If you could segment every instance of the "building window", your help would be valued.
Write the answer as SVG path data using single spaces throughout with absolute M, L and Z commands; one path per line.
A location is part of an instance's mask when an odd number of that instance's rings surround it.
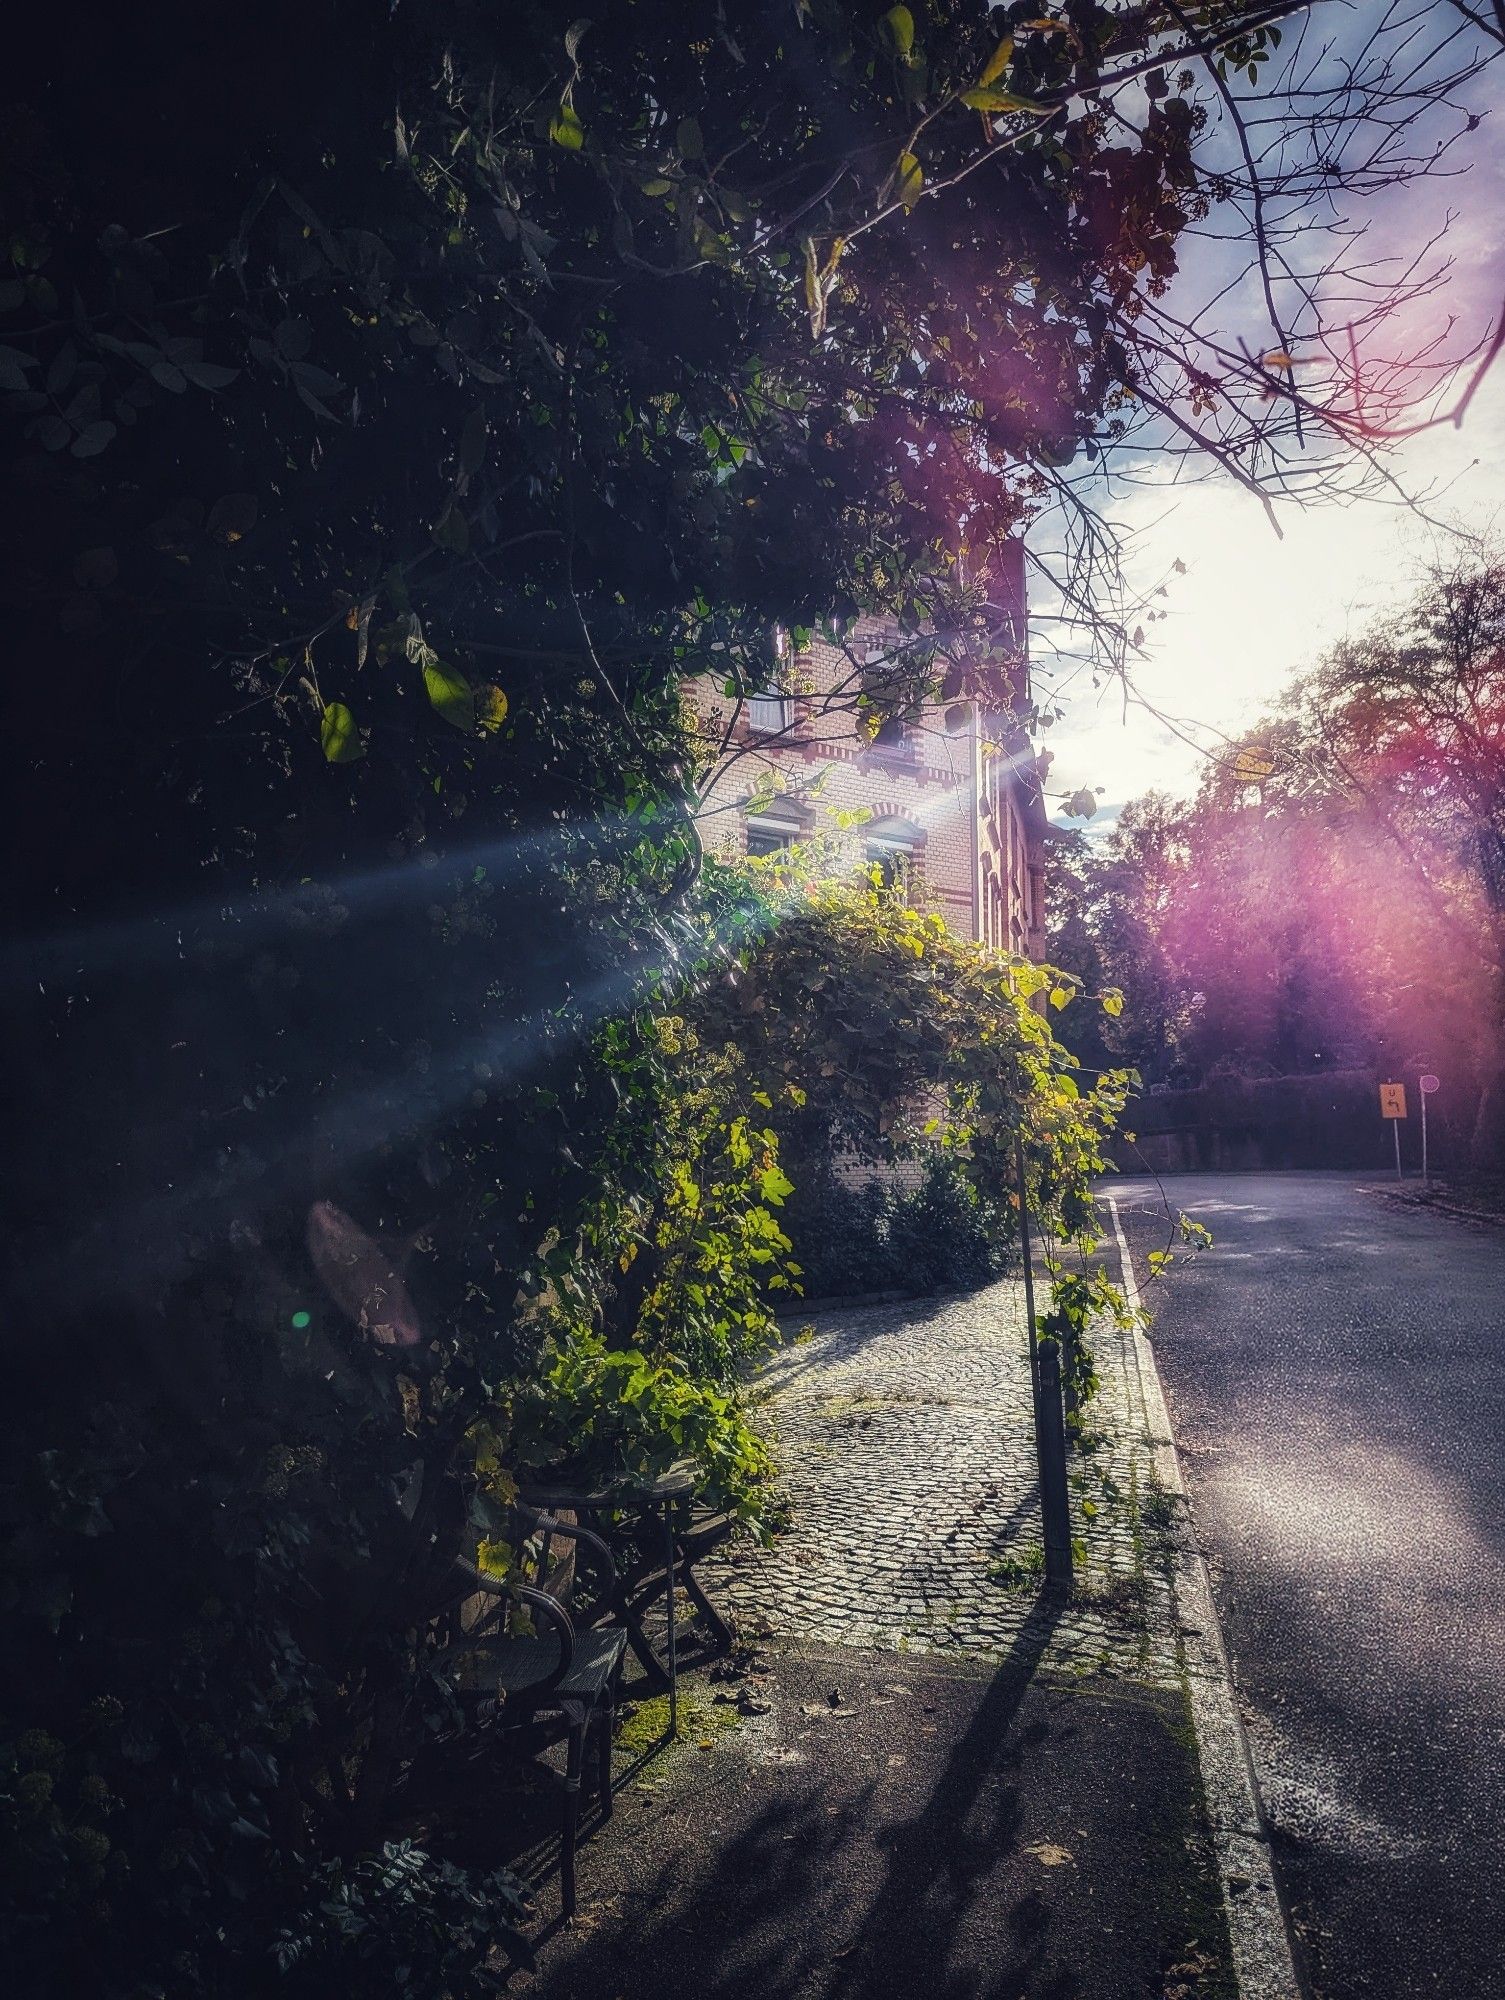
M 865 845 L 865 861 L 878 869 L 883 887 L 900 890 L 907 885 L 913 874 L 918 844 L 918 832 L 900 821 L 879 822 L 868 829 Z
M 879 703 L 892 702 L 904 694 L 902 679 L 895 649 L 876 643 L 869 646 L 863 670 L 863 688 L 869 698 Z M 913 755 L 916 739 L 910 723 L 900 714 L 880 711 L 881 717 L 869 741 L 869 748 L 891 757 Z
M 763 857 L 788 853 L 791 846 L 801 837 L 801 827 L 792 819 L 770 814 L 749 814 L 746 824 L 746 852 L 751 857 Z
M 754 691 L 748 698 L 748 719 L 750 728 L 757 733 L 778 734 L 788 728 L 793 720 L 793 704 L 788 694 L 792 661 L 792 643 L 789 633 L 781 625 L 773 625 L 768 634 L 767 652 L 769 669 L 766 685 Z
M 759 733 L 773 734 L 783 732 L 790 725 L 792 704 L 789 699 L 777 690 L 756 692 L 748 699 L 748 717 L 750 729 Z

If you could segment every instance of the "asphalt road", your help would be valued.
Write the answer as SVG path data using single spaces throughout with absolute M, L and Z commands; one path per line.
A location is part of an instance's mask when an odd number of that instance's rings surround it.
M 1273 1831 L 1277 1862 L 1312 1992 L 1320 2000 L 1403 2000 L 1443 1993 L 1465 2000 L 1505 1996 L 1505 1230 L 1400 1209 L 1348 1175 L 1176 1176 L 1165 1183 L 1171 1201 L 1214 1231 L 1215 1247 L 1149 1290 L 1154 1342 Z M 1153 1185 L 1114 1182 L 1135 1256 L 1164 1242 L 1163 1211 Z

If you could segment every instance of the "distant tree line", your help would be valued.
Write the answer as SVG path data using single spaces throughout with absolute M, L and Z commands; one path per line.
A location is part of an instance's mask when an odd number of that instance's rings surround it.
M 1120 986 L 1128 1001 L 1122 1016 L 1082 1016 L 1076 1048 L 1087 1065 L 1133 1064 L 1147 1084 L 1191 1085 L 1224 1074 L 1255 1076 L 1368 1066 L 1400 1077 L 1420 1065 L 1448 1073 L 1451 1096 L 1473 1104 L 1467 1143 L 1475 1163 L 1498 1163 L 1505 1148 L 1505 563 L 1472 549 L 1433 565 L 1409 605 L 1336 646 L 1291 686 L 1263 723 L 1210 762 L 1189 803 L 1152 792 L 1130 803 L 1105 839 L 1076 831 L 1057 838 L 1052 881 L 1051 955 L 1093 987 Z

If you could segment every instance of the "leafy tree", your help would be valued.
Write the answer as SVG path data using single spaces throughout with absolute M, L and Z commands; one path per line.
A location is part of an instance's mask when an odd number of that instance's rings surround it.
M 1125 806 L 1110 834 L 1098 841 L 1079 832 L 1052 835 L 1048 855 L 1046 907 L 1050 956 L 1090 991 L 1118 989 L 1131 998 L 1119 1016 L 1095 1012 L 1072 1017 L 1064 1028 L 1068 1042 L 1088 1069 L 1130 1067 L 1155 1080 L 1162 1077 L 1186 1003 L 1160 935 L 1178 889 L 1182 859 L 1179 807 L 1165 794 L 1149 793 Z
M 1103 1141 L 1123 1103 L 1123 1075 L 1110 1071 L 1083 1088 L 1077 1062 L 1052 1031 L 1050 1017 L 1079 997 L 1080 988 L 1057 971 L 956 937 L 937 914 L 917 910 L 876 876 L 844 881 L 813 872 L 798 850 L 789 862 L 753 865 L 750 888 L 736 891 L 735 922 L 750 938 L 743 977 L 704 993 L 695 1010 L 700 1039 L 742 1051 L 750 1070 L 770 1080 L 766 1115 L 797 1186 L 804 1170 L 842 1159 L 861 1169 L 947 1153 L 1000 1243 L 1017 1242 L 1020 1146 L 1040 1224 L 1060 1238 L 1090 1238 L 1096 1233 L 1090 1183 L 1103 1164 Z M 1119 993 L 1093 995 L 1110 1012 L 1122 1005 Z
M 1131 1045 L 1117 1020 L 1098 1025 L 1098 1041 L 1117 1044 L 1151 1080 L 1204 1078 L 1221 1070 L 1268 1075 L 1372 1064 L 1394 1073 L 1420 1060 L 1446 1071 L 1456 1104 L 1472 1106 L 1472 1156 L 1482 1163 L 1496 1153 L 1502 1034 L 1499 858 L 1505 783 L 1499 570 L 1471 557 L 1430 575 L 1412 604 L 1342 644 L 1294 683 L 1272 717 L 1207 769 L 1195 800 L 1177 807 L 1153 794 L 1127 808 L 1117 829 L 1100 844 L 1076 842 L 1056 908 L 1053 952 L 1074 973 L 1124 988 Z
M 1375 881 L 1368 900 L 1369 936 L 1388 959 L 1379 972 L 1395 996 L 1412 995 L 1405 1038 L 1410 1048 L 1447 1050 L 1477 1088 L 1472 1147 L 1480 1160 L 1505 1146 L 1505 627 L 1505 567 L 1486 549 L 1464 545 L 1432 562 L 1410 604 L 1336 647 L 1291 689 L 1276 719 L 1272 739 L 1279 751 L 1271 801 L 1314 815 L 1351 851 L 1373 856 Z
M 1176 410 L 1207 391 L 1164 386 L 1163 327 L 1144 316 L 1173 273 L 1179 234 L 1226 186 L 1196 158 L 1215 92 L 1180 56 L 1261 68 L 1282 6 L 850 8 L 819 0 L 789 16 L 733 0 L 706 20 L 612 0 L 585 22 L 543 0 L 501 11 L 450 0 L 372 11 L 347 0 L 209 13 L 169 4 L 35 19 L 44 47 L 11 65 L 3 140 L 5 539 L 12 560 L 6 790 L 29 857 L 11 885 L 8 1021 L 7 1657 L 0 1684 L 11 1965 L 24 1984 L 125 1994 L 255 1989 L 281 1936 L 291 1977 L 326 1984 L 342 1948 L 365 1981 L 428 1939 L 414 1982 L 461 1992 L 492 1938 L 471 1886 L 383 1838 L 411 1748 L 413 1635 L 431 1578 L 493 1527 L 506 1495 L 506 1425 L 544 1380 L 577 1410 L 627 1383 L 741 1473 L 737 1432 L 714 1403 L 740 1337 L 692 1298 L 777 1246 L 755 1176 L 776 1170 L 731 1090 L 704 1104 L 657 1025 L 729 970 L 731 947 L 699 916 L 685 678 L 761 685 L 767 624 L 883 609 L 918 634 L 914 682 L 995 696 L 998 656 L 972 578 L 1085 447 L 1118 438 L 1143 393 Z M 968 1114 L 975 1143 L 1000 1144 L 1011 1115 L 996 1079 Z M 1039 1137 L 1049 1175 L 1075 1118 L 1052 1081 Z M 1002 997 L 968 990 L 979 1023 L 1004 1028 Z

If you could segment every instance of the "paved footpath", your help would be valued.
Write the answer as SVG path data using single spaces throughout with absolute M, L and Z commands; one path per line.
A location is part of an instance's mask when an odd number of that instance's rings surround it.
M 1076 1461 L 1074 1505 L 1087 1556 L 1070 1603 L 1043 1592 L 1022 1286 L 1004 1282 L 965 1298 L 830 1310 L 774 1357 L 755 1389 L 781 1465 L 792 1518 L 770 1549 L 745 1548 L 704 1574 L 742 1634 L 739 1654 L 682 1690 L 683 1742 L 620 1788 L 615 1817 L 582 1847 L 580 1917 L 544 1945 L 531 2000 L 875 2000 L 1206 2000 L 1231 2000 L 1229 1913 L 1270 1893 L 1260 1856 L 1230 1882 L 1227 1844 L 1210 1831 L 1193 1728 L 1197 1705 L 1171 1495 L 1161 1485 L 1166 1453 L 1134 1336 L 1099 1334 L 1094 1449 Z M 618 1768 L 643 1737 L 644 1709 L 625 1730 Z M 1282 1989 L 1245 1984 L 1248 2000 Z
M 960 1298 L 859 1307 L 830 1312 L 770 1362 L 756 1385 L 792 1506 L 793 1528 L 769 1551 L 741 1550 L 722 1590 L 748 1630 L 888 1648 L 1002 1657 L 1017 1643 L 1034 1610 L 1031 1568 L 1042 1556 L 1022 1283 L 1014 1280 Z M 1177 1633 L 1169 1581 L 1144 1509 L 1154 1481 L 1143 1394 L 1133 1337 L 1105 1328 L 1093 1341 L 1100 1386 L 1089 1415 L 1094 1451 L 1075 1461 L 1075 1533 L 1087 1549 L 1075 1601 L 1054 1621 L 1044 1665 L 1060 1670 L 1120 1674 L 1165 1687 L 1179 1684 Z

